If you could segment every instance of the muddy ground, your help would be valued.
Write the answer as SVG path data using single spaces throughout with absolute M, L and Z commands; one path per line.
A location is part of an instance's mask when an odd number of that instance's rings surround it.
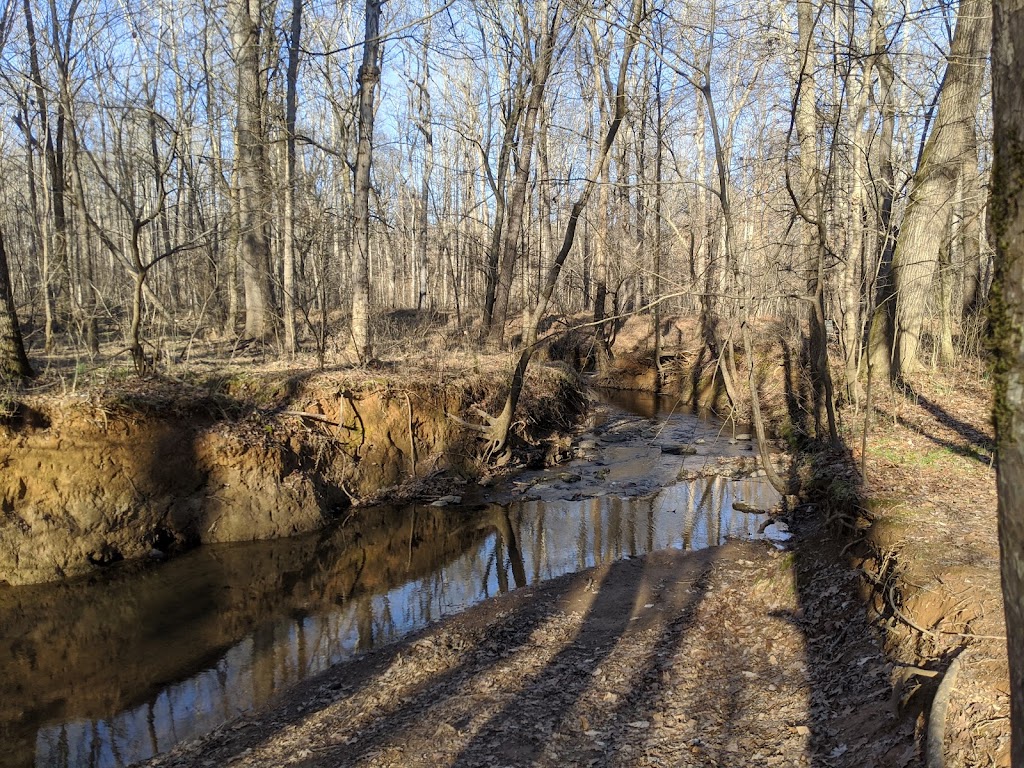
M 813 457 L 805 467 L 806 501 L 793 516 L 796 545 L 785 553 L 764 542 L 736 543 L 694 554 L 664 552 L 587 571 L 509 594 L 343 665 L 296 689 L 270 710 L 244 716 L 202 739 L 151 761 L 152 766 L 718 766 L 922 766 L 936 690 L 956 655 L 962 655 L 948 698 L 943 750 L 947 766 L 1009 766 L 1007 678 L 998 574 L 994 487 L 986 382 L 978 371 L 958 371 L 880 400 L 868 442 L 867 483 L 859 482 L 859 448 Z M 848 411 L 843 420 L 847 445 L 858 445 L 863 416 Z

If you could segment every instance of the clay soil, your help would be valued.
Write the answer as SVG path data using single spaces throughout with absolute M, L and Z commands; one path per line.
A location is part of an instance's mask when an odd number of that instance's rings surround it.
M 799 536 L 788 552 L 764 542 L 735 542 L 696 554 L 668 552 L 627 560 L 510 593 L 327 672 L 292 691 L 272 709 L 245 716 L 150 763 L 154 766 L 727 766 L 922 766 L 936 691 L 957 654 L 959 675 L 950 681 L 943 750 L 947 766 L 1008 765 L 1008 687 L 999 585 L 988 388 L 980 371 L 930 376 L 915 388 L 878 399 L 868 444 L 866 484 L 858 476 L 862 414 L 844 413 L 845 441 L 856 448 L 811 456 L 804 464 L 805 501 L 789 519 Z

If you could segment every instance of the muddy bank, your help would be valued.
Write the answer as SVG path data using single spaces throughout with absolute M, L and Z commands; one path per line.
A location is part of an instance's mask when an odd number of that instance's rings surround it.
M 33 396 L 7 402 L 0 441 L 0 584 L 31 584 L 77 576 L 113 562 L 172 553 L 201 543 L 279 538 L 320 529 L 350 505 L 445 471 L 478 476 L 476 435 L 450 417 L 466 414 L 471 406 L 494 410 L 504 379 L 499 373 L 435 374 L 429 379 L 398 370 L 355 374 L 253 374 L 225 380 L 129 382 L 72 396 Z M 536 366 L 531 373 L 519 431 L 521 453 L 541 461 L 559 430 L 569 429 L 586 408 L 582 385 L 573 373 L 560 366 Z

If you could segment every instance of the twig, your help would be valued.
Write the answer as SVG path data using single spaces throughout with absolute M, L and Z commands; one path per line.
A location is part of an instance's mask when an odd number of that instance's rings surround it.
M 309 412 L 288 410 L 280 412 L 283 415 L 304 418 L 328 424 L 329 425 L 337 427 L 341 427 L 341 424 L 323 415 Z

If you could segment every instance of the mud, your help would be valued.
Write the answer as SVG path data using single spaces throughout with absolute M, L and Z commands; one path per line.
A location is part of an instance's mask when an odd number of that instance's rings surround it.
M 0 445 L 0 584 L 23 585 L 80 576 L 117 561 L 167 555 L 199 544 L 278 538 L 321 529 L 347 507 L 443 470 L 472 475 L 477 471 L 475 434 L 449 416 L 465 414 L 471 405 L 488 406 L 498 397 L 502 378 L 480 374 L 428 382 L 393 373 L 354 381 L 340 374 L 247 377 L 243 381 L 189 386 L 176 382 L 144 382 L 139 390 L 123 387 L 76 396 L 27 398 L 7 408 Z M 540 444 L 559 430 L 570 428 L 585 406 L 580 382 L 565 368 L 539 366 L 532 373 L 530 400 L 522 405 L 534 418 L 522 420 L 520 438 Z

